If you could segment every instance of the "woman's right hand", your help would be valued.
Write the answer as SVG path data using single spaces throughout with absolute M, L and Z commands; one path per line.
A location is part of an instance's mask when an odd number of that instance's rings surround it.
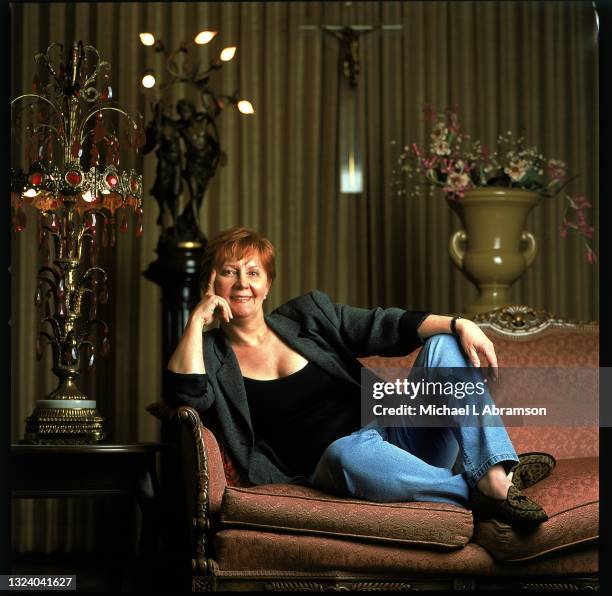
M 214 291 L 214 282 L 217 274 L 215 269 L 213 268 L 206 290 L 203 293 L 202 298 L 192 312 L 191 317 L 201 323 L 202 326 L 208 326 L 214 321 L 215 317 L 221 317 L 228 324 L 233 317 L 231 308 L 226 300 L 220 296 L 216 295 Z

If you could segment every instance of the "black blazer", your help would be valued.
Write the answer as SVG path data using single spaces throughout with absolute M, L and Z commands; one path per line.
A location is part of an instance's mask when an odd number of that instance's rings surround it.
M 323 292 L 315 290 L 284 304 L 265 317 L 266 323 L 287 345 L 334 376 L 360 387 L 362 365 L 356 358 L 371 355 L 395 356 L 407 354 L 423 344 L 417 333 L 418 326 L 429 313 L 392 308 L 371 310 L 336 304 Z M 176 389 L 166 398 L 174 405 L 187 404 L 197 409 L 206 421 L 206 410 L 214 408 L 215 430 L 237 464 L 253 484 L 304 482 L 304 477 L 291 476 L 270 447 L 254 435 L 243 381 L 238 362 L 227 337 L 219 328 L 204 332 L 204 354 L 206 375 L 184 375 L 168 373 L 174 379 L 168 384 Z

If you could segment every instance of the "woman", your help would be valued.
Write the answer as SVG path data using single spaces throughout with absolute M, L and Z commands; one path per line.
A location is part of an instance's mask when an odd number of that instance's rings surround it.
M 169 362 L 167 376 L 171 403 L 190 405 L 216 419 L 221 441 L 252 484 L 303 482 L 325 491 L 376 501 L 441 501 L 471 507 L 480 518 L 495 517 L 516 526 L 534 526 L 548 518 L 542 508 L 519 491 L 549 473 L 556 462 L 547 454 L 529 454 L 523 461 L 518 457 L 503 426 L 440 428 L 387 428 L 375 421 L 362 427 L 360 417 L 361 355 L 404 355 L 423 345 L 414 367 L 479 367 L 482 363 L 498 369 L 494 347 L 478 326 L 469 320 L 395 308 L 367 310 L 333 303 L 324 293 L 316 290 L 290 301 L 265 316 L 263 306 L 275 276 L 275 250 L 268 240 L 245 228 L 234 228 L 218 234 L 207 246 L 202 265 L 203 297 L 191 314 L 182 337 Z M 451 471 L 459 453 L 463 470 L 459 473 Z M 216 318 L 220 327 L 202 333 Z

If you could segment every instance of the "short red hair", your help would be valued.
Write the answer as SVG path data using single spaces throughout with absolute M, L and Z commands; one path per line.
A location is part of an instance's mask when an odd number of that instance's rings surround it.
M 275 264 L 275 249 L 271 242 L 266 238 L 254 231 L 243 227 L 235 227 L 219 233 L 209 241 L 205 249 L 201 265 L 201 285 L 204 290 L 210 278 L 213 268 L 217 269 L 225 262 L 231 260 L 238 260 L 255 255 L 259 257 L 269 279 L 273 281 L 276 275 Z

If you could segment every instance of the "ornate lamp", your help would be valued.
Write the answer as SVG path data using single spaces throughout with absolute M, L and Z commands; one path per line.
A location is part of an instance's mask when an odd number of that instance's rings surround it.
M 146 133 L 147 138 L 143 153 L 147 153 L 155 149 L 158 162 L 156 179 L 151 193 L 158 201 L 160 212 L 158 224 L 163 227 L 158 246 L 196 248 L 205 244 L 206 239 L 199 226 L 199 213 L 209 181 L 214 177 L 218 166 L 224 163 L 225 155 L 221 148 L 216 120 L 226 106 L 233 105 L 243 114 L 254 114 L 254 109 L 250 102 L 240 98 L 237 90 L 231 95 L 217 93 L 210 85 L 210 78 L 213 72 L 220 69 L 235 56 L 237 48 L 233 46 L 226 47 L 205 66 L 194 51 L 198 46 L 208 44 L 218 34 L 214 31 L 202 31 L 196 35 L 192 43 L 182 43 L 178 49 L 169 51 L 163 41 L 150 33 L 140 33 L 140 40 L 143 45 L 151 47 L 158 53 L 164 53 L 167 79 L 159 85 L 154 70 L 148 69 L 143 73 L 142 85 L 151 102 L 153 117 L 147 126 Z M 174 108 L 163 101 L 163 94 L 176 83 L 183 83 L 197 89 L 200 99 L 200 106 L 187 99 L 180 99 Z M 179 205 L 181 196 L 185 197 L 183 205 Z
M 92 366 L 98 350 L 95 343 L 95 329 L 103 331 L 99 347 L 102 356 L 109 352 L 108 325 L 96 315 L 98 302 L 105 303 L 108 297 L 106 272 L 96 264 L 100 246 L 115 245 L 117 231 L 128 232 L 128 213 L 136 213 L 136 237 L 142 236 L 142 176 L 133 171 L 119 170 L 120 149 L 127 146 L 137 151 L 144 141 L 143 127 L 111 101 L 112 93 L 109 78 L 110 64 L 101 60 L 97 49 L 74 42 L 66 58 L 67 68 L 61 63 L 62 45 L 55 43 L 35 57 L 50 76 L 43 84 L 35 76 L 31 91 L 12 100 L 13 134 L 26 133 L 26 169 L 11 169 L 11 200 L 14 229 L 19 232 L 27 226 L 26 206 L 34 207 L 38 212 L 39 244 L 45 263 L 39 270 L 35 304 L 42 311 L 36 346 L 37 359 L 42 357 L 44 340 L 53 347 L 53 373 L 59 378 L 59 385 L 44 399 L 38 400 L 34 412 L 26 421 L 25 441 L 48 443 L 88 443 L 104 439 L 103 419 L 97 413 L 95 400 L 91 400 L 78 389 L 76 382 L 83 361 Z M 121 142 L 109 115 L 118 115 L 127 119 L 128 129 Z

